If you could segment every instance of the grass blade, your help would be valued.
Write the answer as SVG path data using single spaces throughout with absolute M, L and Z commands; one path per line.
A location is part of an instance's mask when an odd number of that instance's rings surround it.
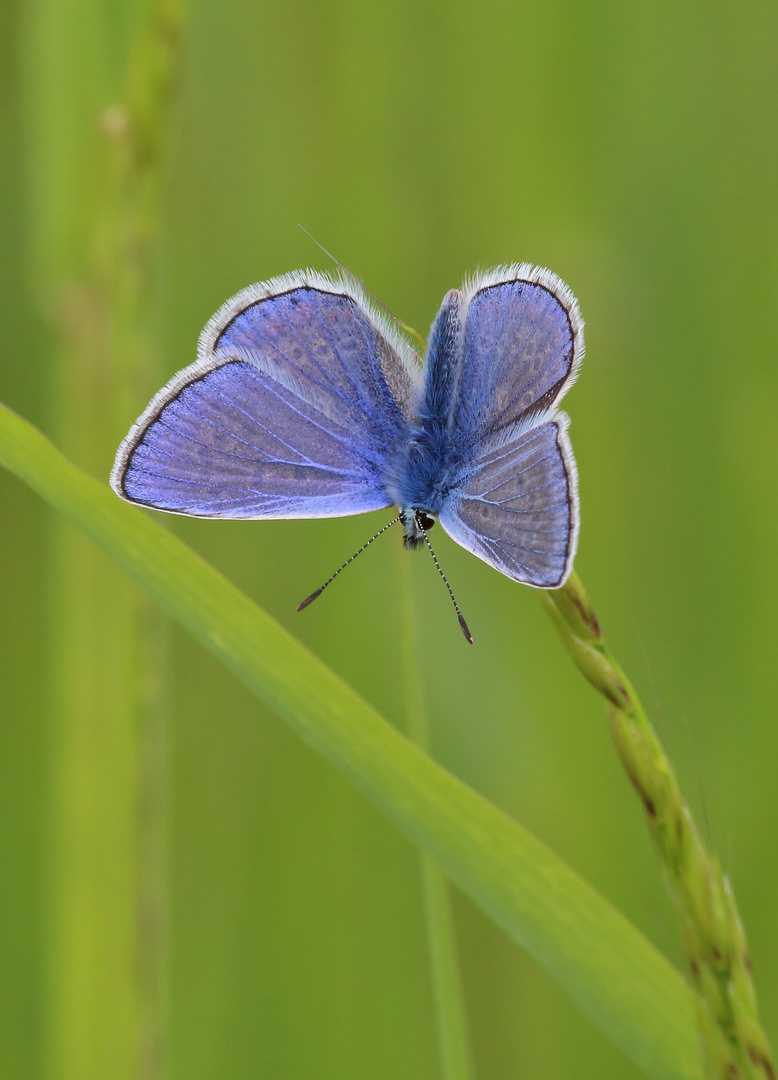
M 558 979 L 590 1019 L 650 1076 L 660 1080 L 701 1080 L 701 1067 L 692 1000 L 687 983 L 671 964 L 615 909 L 531 834 L 424 754 L 279 625 L 177 539 L 140 510 L 118 501 L 109 489 L 72 466 L 41 433 L 10 410 L 0 407 L 0 461 L 80 528 L 245 683 L 282 716 L 301 737 L 351 778 L 398 827 L 440 863 L 452 879 Z

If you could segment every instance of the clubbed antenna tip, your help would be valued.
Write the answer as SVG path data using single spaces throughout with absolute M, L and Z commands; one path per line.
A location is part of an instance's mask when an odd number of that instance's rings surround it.
M 296 607 L 296 611 L 299 612 L 301 611 L 321 595 L 323 587 L 317 589 Z
M 458 613 L 459 624 L 462 630 L 465 637 L 470 644 L 475 644 L 466 622 L 464 618 L 461 613 Z M 313 599 L 314 597 L 310 598 Z

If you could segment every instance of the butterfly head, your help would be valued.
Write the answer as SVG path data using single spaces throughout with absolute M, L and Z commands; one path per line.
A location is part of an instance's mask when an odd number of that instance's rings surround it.
M 401 507 L 399 516 L 405 532 L 404 539 L 404 547 L 411 549 L 415 548 L 421 544 L 425 543 L 425 535 L 435 524 L 436 518 L 426 511 L 410 507 Z

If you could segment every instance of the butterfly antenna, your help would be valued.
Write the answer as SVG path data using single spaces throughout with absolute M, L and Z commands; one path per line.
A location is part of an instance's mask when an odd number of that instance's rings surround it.
M 306 229 L 302 224 L 298 223 L 298 227 L 308 236 L 317 247 L 349 277 L 355 281 L 394 322 L 418 341 L 421 346 L 423 354 L 426 350 L 426 344 L 422 336 L 414 329 L 400 320 L 364 283 L 359 277 L 347 268 Z
M 470 644 L 474 643 L 470 631 L 458 605 L 449 583 L 439 563 L 429 540 L 427 532 L 422 525 L 418 513 L 416 519 L 417 526 L 423 535 L 426 544 L 431 554 L 436 567 L 447 589 L 457 614 L 459 624 L 465 637 Z
M 323 585 L 316 590 L 297 606 L 296 611 L 301 611 L 319 597 L 322 593 L 333 580 L 371 544 L 390 527 L 396 524 L 402 519 L 398 516 L 384 526 L 355 552 L 344 564 L 339 567 Z

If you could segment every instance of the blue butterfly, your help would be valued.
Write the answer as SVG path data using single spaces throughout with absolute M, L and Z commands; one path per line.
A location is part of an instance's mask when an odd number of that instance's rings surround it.
M 408 548 L 429 542 L 427 534 L 436 521 L 458 543 L 514 581 L 545 589 L 559 588 L 570 574 L 579 532 L 577 472 L 567 431 L 569 418 L 556 407 L 574 380 L 584 352 L 583 324 L 575 297 L 557 275 L 525 263 L 478 273 L 446 295 L 432 326 L 425 361 L 355 280 L 301 270 L 241 290 L 210 319 L 200 337 L 197 360 L 174 377 L 152 400 L 119 448 L 110 481 L 115 492 L 128 501 L 169 512 L 207 518 L 314 518 L 352 515 L 397 505 Z M 462 630 L 471 638 L 457 606 Z

